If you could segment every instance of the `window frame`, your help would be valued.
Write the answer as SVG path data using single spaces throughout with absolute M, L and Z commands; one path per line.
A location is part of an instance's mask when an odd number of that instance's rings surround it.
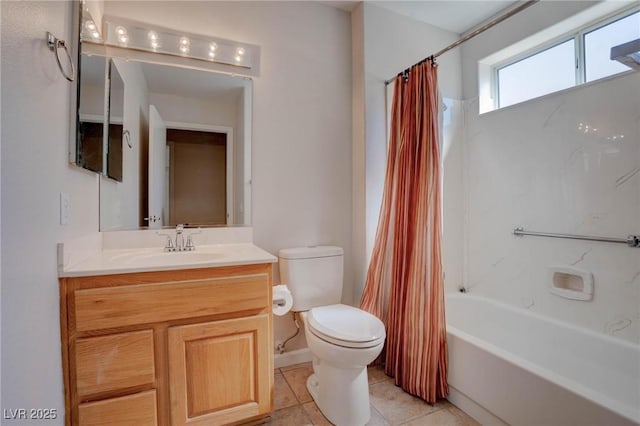
M 491 95 L 493 99 L 494 110 L 505 108 L 500 105 L 500 96 L 499 71 L 502 69 L 548 50 L 563 43 L 574 40 L 574 52 L 575 84 L 567 89 L 587 83 L 586 78 L 586 67 L 585 36 L 590 33 L 634 14 L 640 12 L 640 5 L 634 5 L 631 7 L 613 12 L 567 32 L 559 36 L 552 38 L 523 51 L 504 60 L 491 65 Z M 542 95 L 536 96 L 508 106 L 514 105 L 554 93 L 558 93 L 555 91 Z M 633 70 L 629 70 L 589 81 L 594 82 L 602 79 L 629 72 L 633 72 Z

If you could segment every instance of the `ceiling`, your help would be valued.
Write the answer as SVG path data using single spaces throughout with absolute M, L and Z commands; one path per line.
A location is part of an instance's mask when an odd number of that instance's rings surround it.
M 372 4 L 419 21 L 424 22 L 455 33 L 461 34 L 496 15 L 501 11 L 512 6 L 516 1 L 492 0 L 429 0 L 425 1 L 368 1 Z M 350 11 L 360 2 L 356 1 L 324 1 L 323 3 Z

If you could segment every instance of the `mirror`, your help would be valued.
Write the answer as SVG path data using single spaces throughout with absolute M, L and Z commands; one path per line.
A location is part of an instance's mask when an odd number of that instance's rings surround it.
M 80 61 L 83 72 L 80 82 L 80 86 L 77 128 L 76 164 L 81 167 L 99 173 L 105 173 L 109 178 L 122 181 L 122 146 L 123 124 L 122 119 L 124 84 L 112 60 L 99 56 L 81 55 Z
M 103 57 L 81 55 L 80 62 L 82 73 L 79 94 L 77 117 L 77 132 L 76 165 L 102 174 L 103 166 L 105 124 L 105 85 L 107 81 L 106 72 L 107 60 Z
M 108 125 L 107 162 L 106 173 L 109 178 L 122 182 L 123 150 L 123 135 L 125 132 L 123 125 L 124 93 L 124 83 L 113 60 L 109 61 L 109 74 L 108 79 L 109 85 L 108 94 L 109 92 Z
M 81 54 L 81 72 L 82 77 L 79 104 L 80 128 L 88 127 L 78 139 L 78 156 L 83 158 L 82 166 L 95 171 L 103 170 L 98 159 L 103 158 L 107 168 L 100 180 L 100 231 L 170 226 L 181 223 L 192 226 L 246 225 L 250 223 L 251 168 L 250 152 L 252 80 L 246 78 L 161 64 Z M 108 125 L 99 122 L 101 101 L 107 107 Z M 108 83 L 101 99 L 98 94 L 101 79 Z M 86 158 L 90 152 L 95 160 L 91 164 Z M 84 146 L 93 146 L 95 153 L 88 150 Z M 105 102 L 104 93 L 110 93 Z

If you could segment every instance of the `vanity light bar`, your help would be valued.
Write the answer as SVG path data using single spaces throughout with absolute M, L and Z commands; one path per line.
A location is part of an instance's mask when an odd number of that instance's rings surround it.
M 90 13 L 88 8 L 83 7 L 81 11 L 82 15 L 82 19 L 80 31 L 80 37 L 82 41 L 88 41 L 96 43 L 102 42 L 101 30 Z
M 116 22 L 105 19 L 105 44 L 113 46 L 185 57 L 247 68 L 251 69 L 253 65 L 254 46 L 206 36 L 177 32 L 177 31 L 130 22 Z

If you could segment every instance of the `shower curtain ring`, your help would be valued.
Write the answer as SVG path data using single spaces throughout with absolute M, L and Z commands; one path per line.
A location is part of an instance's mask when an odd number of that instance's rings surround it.
M 55 53 L 56 60 L 59 68 L 64 77 L 70 82 L 73 82 L 75 79 L 75 69 L 71 55 L 64 40 L 57 39 L 51 32 L 47 32 L 47 42 L 49 49 Z M 62 66 L 59 53 L 59 48 L 63 48 L 66 54 L 67 59 L 70 65 L 71 75 L 69 76 Z

